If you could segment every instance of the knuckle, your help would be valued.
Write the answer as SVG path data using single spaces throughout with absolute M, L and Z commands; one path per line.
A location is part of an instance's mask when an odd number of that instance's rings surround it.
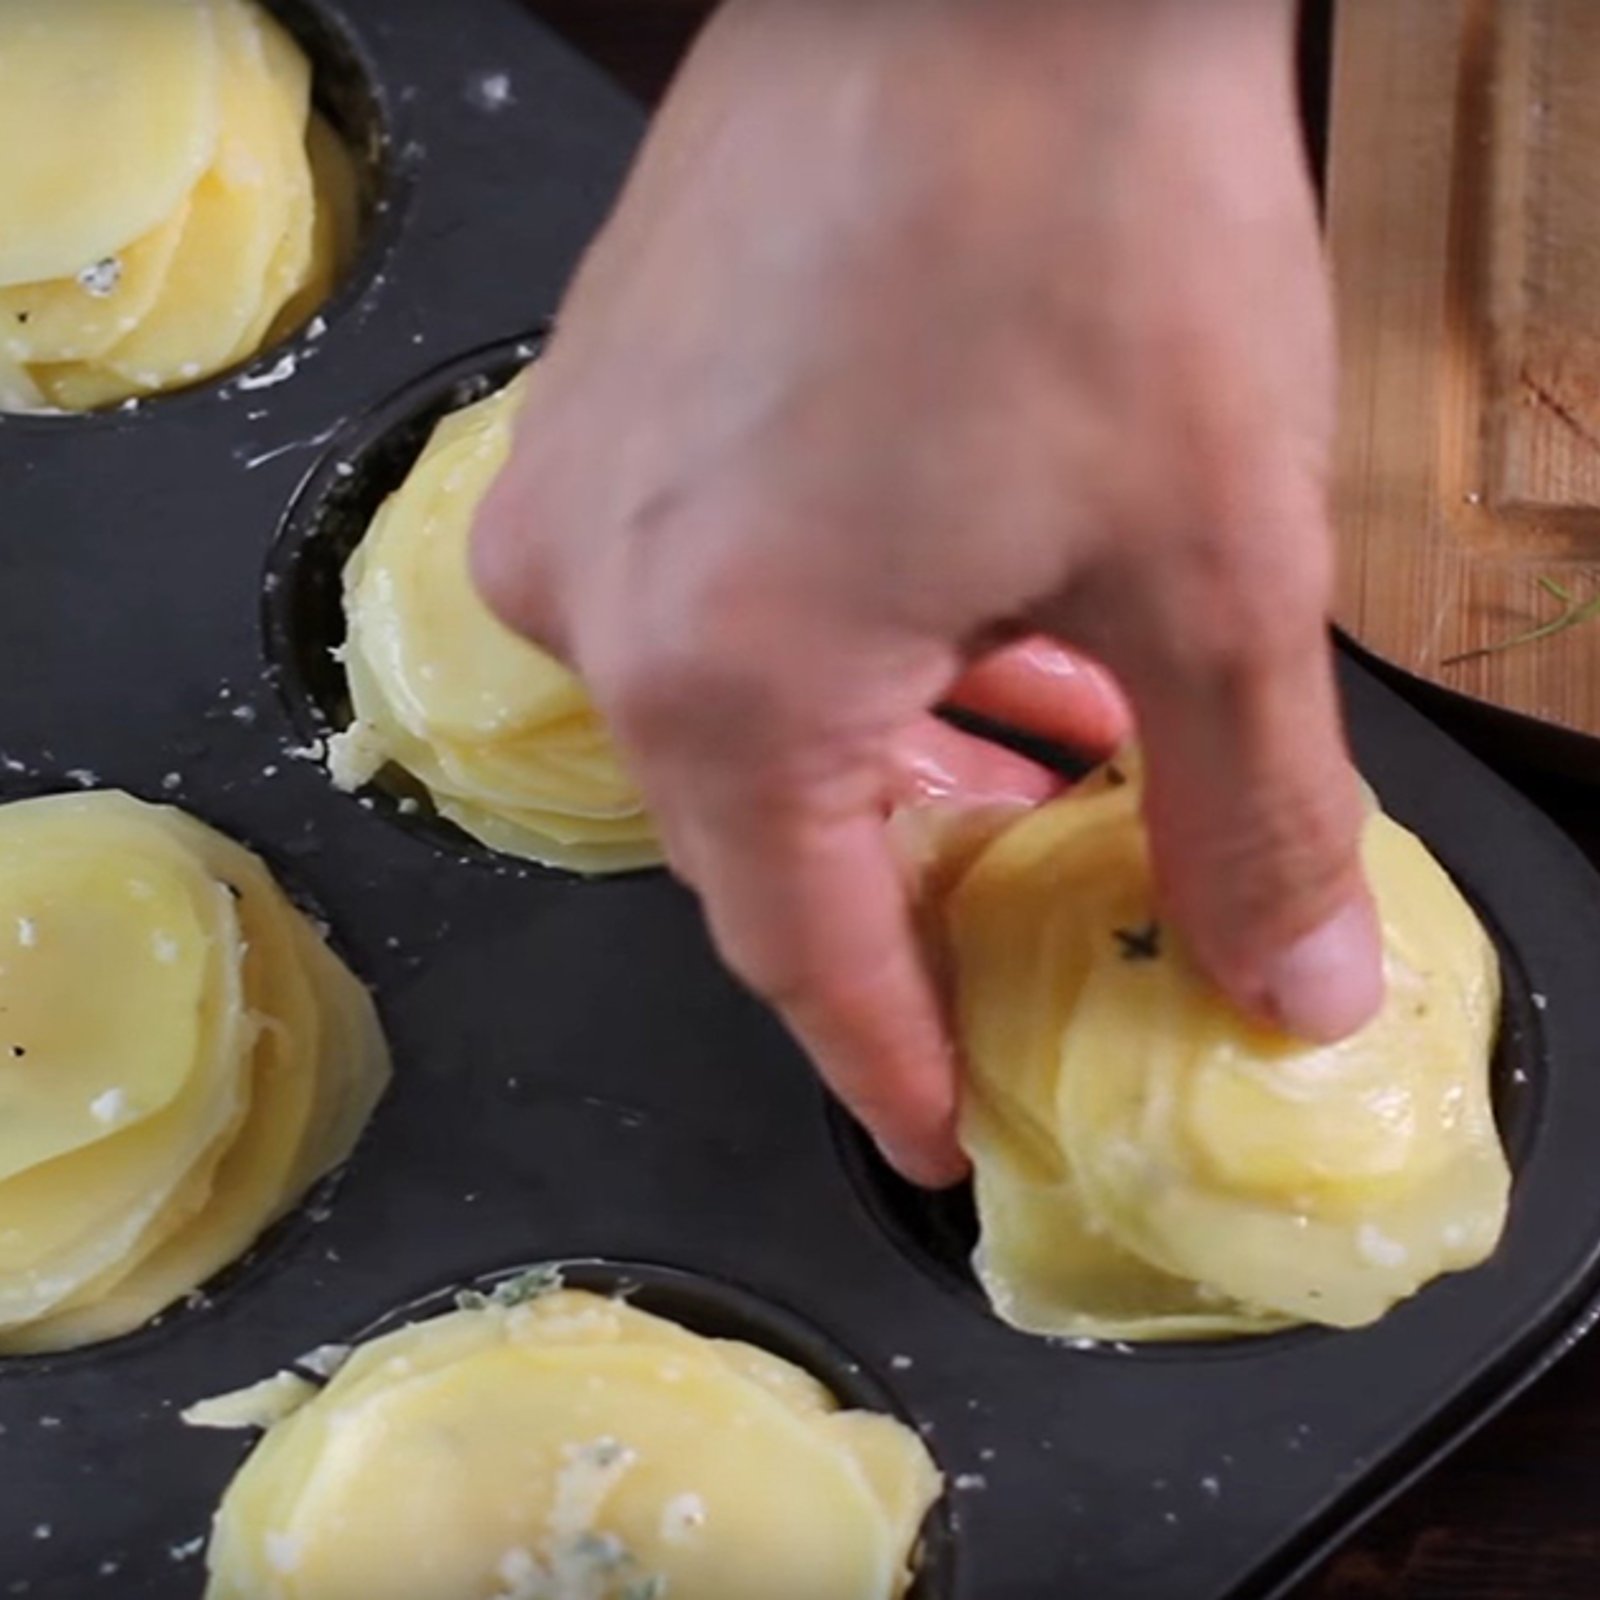
M 1264 802 L 1240 812 L 1238 824 L 1206 841 L 1205 852 L 1211 873 L 1231 906 L 1231 920 L 1241 927 L 1283 937 L 1304 932 L 1334 910 L 1349 893 L 1357 866 L 1361 812 L 1353 793 L 1297 784 L 1274 791 Z

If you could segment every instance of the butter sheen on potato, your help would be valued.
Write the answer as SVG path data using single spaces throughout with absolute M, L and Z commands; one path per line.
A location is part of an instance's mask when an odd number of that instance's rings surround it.
M 1199 974 L 1174 933 L 1157 919 L 1135 760 L 1009 827 L 967 869 L 943 907 L 960 1034 L 969 1070 L 962 1135 L 975 1167 L 982 1237 L 975 1265 L 999 1314 L 1023 1329 L 1048 1335 L 1133 1341 L 1254 1334 L 1306 1322 L 1350 1329 L 1376 1320 L 1437 1276 L 1478 1265 L 1494 1251 L 1505 1222 L 1511 1176 L 1493 1116 L 1488 1079 L 1501 997 L 1496 951 L 1469 904 L 1418 839 L 1374 808 L 1362 847 L 1383 923 L 1389 996 L 1380 1017 L 1349 1041 L 1316 1049 L 1244 1021 Z

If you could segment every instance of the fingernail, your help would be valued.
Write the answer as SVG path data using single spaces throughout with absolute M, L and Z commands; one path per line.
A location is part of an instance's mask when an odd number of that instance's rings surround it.
M 1274 1019 L 1287 1033 L 1311 1043 L 1333 1043 L 1348 1036 L 1370 1021 L 1382 1005 L 1384 994 L 1381 935 L 1374 908 L 1364 897 L 1352 901 L 1317 928 L 1281 952 L 1270 965 L 1267 974 L 1267 1004 Z

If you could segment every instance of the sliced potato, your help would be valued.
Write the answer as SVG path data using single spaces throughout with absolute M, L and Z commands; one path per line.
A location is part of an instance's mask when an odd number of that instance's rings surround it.
M 334 744 L 331 766 L 340 785 L 357 788 L 392 763 L 424 785 L 440 814 L 498 851 L 588 873 L 623 870 L 660 862 L 660 847 L 640 796 L 583 687 L 570 671 L 501 624 L 478 597 L 468 570 L 467 543 L 474 511 L 508 457 L 513 417 L 528 379 L 522 378 L 497 394 L 445 417 L 401 488 L 381 507 L 345 572 L 346 663 L 356 721 Z
M 196 0 L 0 0 L 0 218 L 0 287 L 68 279 L 121 252 L 171 218 L 214 157 L 221 95 L 212 5 Z
M 129 1331 L 219 1271 L 349 1152 L 388 1078 L 387 1053 L 370 999 L 250 853 L 183 815 L 114 793 L 93 793 L 0 806 L 0 925 L 14 934 L 14 954 L 0 941 L 0 1013 L 9 1036 L 0 1088 L 0 1353 L 69 1348 Z
M 758 1594 L 777 1600 L 898 1600 L 908 1586 L 919 1527 L 942 1485 L 919 1437 L 892 1419 L 842 1412 L 813 1379 L 760 1350 L 702 1339 L 668 1322 L 589 1294 L 561 1291 L 525 1307 L 466 1310 L 406 1328 L 356 1352 L 320 1395 L 274 1426 L 224 1495 L 209 1553 L 209 1600 L 238 1600 L 273 1592 L 288 1600 L 351 1600 L 370 1594 L 430 1600 L 440 1594 L 567 1593 L 605 1600 L 646 1592 L 735 1600 Z
M 1315 1049 L 1245 1022 L 1200 975 L 1173 932 L 1159 923 L 1139 808 L 1142 785 L 1133 767 L 1118 787 L 1107 778 L 1020 821 L 982 852 L 956 887 L 946 909 L 962 1042 L 972 1078 L 962 1135 L 974 1161 L 983 1237 L 976 1263 L 999 1313 L 1032 1332 L 1098 1338 L 1154 1339 L 1256 1332 L 1304 1321 L 1349 1328 L 1371 1322 L 1437 1275 L 1478 1264 L 1494 1249 L 1505 1221 L 1510 1177 L 1490 1108 L 1488 1071 L 1498 1018 L 1498 967 L 1491 943 L 1461 894 L 1416 838 L 1377 811 L 1369 815 L 1364 850 L 1384 926 L 1390 997 L 1381 1015 L 1358 1036 Z
M 189 202 L 186 196 L 158 226 L 79 277 L 18 285 L 0 290 L 0 332 L 10 357 L 18 362 L 51 364 L 90 360 L 99 356 L 129 333 L 150 310 L 163 288 L 188 217 Z

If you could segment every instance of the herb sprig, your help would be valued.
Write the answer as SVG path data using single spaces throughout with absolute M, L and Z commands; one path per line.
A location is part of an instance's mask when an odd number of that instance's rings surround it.
M 1600 618 L 1600 593 L 1580 600 L 1563 584 L 1553 578 L 1542 576 L 1536 580 L 1540 589 L 1563 605 L 1564 609 L 1558 616 L 1499 642 L 1455 654 L 1442 660 L 1441 667 L 1449 667 L 1511 651 L 1564 633 L 1575 627 Z

